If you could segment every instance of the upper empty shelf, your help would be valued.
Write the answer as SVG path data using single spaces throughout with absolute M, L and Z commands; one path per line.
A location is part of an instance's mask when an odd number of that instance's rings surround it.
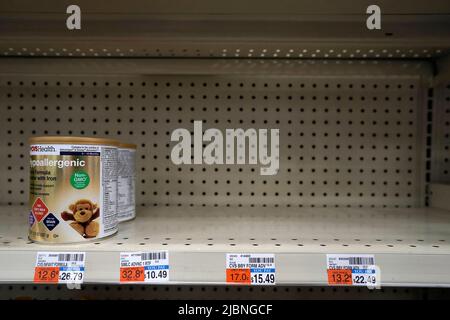
M 66 8 L 56 1 L 48 1 L 43 5 L 30 1 L 22 2 L 18 5 L 9 3 L 0 5 L 0 18 L 2 22 L 2 32 L 0 36 L 0 55 L 26 57 L 34 56 L 57 57 L 204 57 L 227 58 L 409 58 L 436 58 L 448 54 L 450 47 L 450 5 L 444 1 L 431 1 L 422 4 L 405 1 L 378 1 L 382 14 L 382 30 L 368 30 L 366 26 L 368 2 L 347 1 L 335 3 L 286 0 L 279 2 L 264 1 L 226 2 L 197 1 L 193 3 L 150 2 L 135 0 L 124 3 L 110 0 L 107 7 L 88 1 L 77 2 L 81 9 L 81 30 L 67 30 L 65 22 L 67 17 Z

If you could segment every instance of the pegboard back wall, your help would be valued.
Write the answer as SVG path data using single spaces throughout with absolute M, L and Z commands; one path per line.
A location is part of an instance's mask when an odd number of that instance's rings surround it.
M 331 76 L 223 75 L 115 75 L 108 74 L 18 75 L 2 75 L 0 79 L 1 127 L 0 132 L 2 151 L 0 165 L 2 184 L 0 191 L 0 204 L 26 204 L 28 197 L 28 137 L 36 135 L 64 135 L 107 137 L 138 143 L 137 170 L 137 204 L 144 206 L 215 206 L 322 207 L 331 206 L 380 207 L 406 207 L 422 205 L 424 174 L 422 97 L 427 93 L 420 74 L 375 76 L 366 75 L 356 76 L 347 74 L 347 66 L 342 66 L 342 72 Z M 260 165 L 174 165 L 170 159 L 170 152 L 175 143 L 170 141 L 171 132 L 177 128 L 186 128 L 193 132 L 193 120 L 203 120 L 203 128 L 233 129 L 237 128 L 280 129 L 280 169 L 278 175 L 264 176 L 259 174 Z
M 224 300 L 244 299 L 253 300 L 327 299 L 388 299 L 415 300 L 428 299 L 432 300 L 439 299 L 450 299 L 450 290 L 443 288 L 392 288 L 388 287 L 377 290 L 370 290 L 366 288 L 346 287 L 313 287 L 277 286 L 272 288 L 263 286 L 254 287 L 232 286 L 169 286 L 155 285 L 151 286 L 139 285 L 84 285 L 79 289 L 69 289 L 63 285 L 0 285 L 0 300 L 12 299 L 19 300 L 29 300 L 33 299 L 44 300 L 67 300 L 71 299 L 80 300 L 131 299 L 138 300 L 161 300 L 172 299 L 195 300 L 201 299 Z
M 434 141 L 433 156 L 434 160 L 433 167 L 434 167 L 433 174 L 433 180 L 437 182 L 447 183 L 450 182 L 450 158 L 449 154 L 450 146 L 450 82 L 441 84 L 436 90 L 435 101 L 436 109 L 435 107 L 433 114 L 433 123 L 434 133 L 433 137 Z

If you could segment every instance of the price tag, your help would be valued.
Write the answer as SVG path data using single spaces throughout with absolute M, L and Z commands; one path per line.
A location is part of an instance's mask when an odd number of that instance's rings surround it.
M 276 281 L 275 274 L 275 259 L 274 254 L 239 254 L 231 253 L 226 255 L 226 282 L 229 283 L 243 284 L 260 285 L 275 285 Z
M 365 286 L 376 286 L 379 282 L 379 270 L 375 264 L 375 260 L 374 255 L 358 254 L 327 254 L 327 267 L 328 285 L 342 285 Z
M 34 277 L 34 283 L 83 283 L 85 267 L 85 252 L 38 252 L 37 254 Z
M 169 282 L 169 256 L 168 251 L 153 251 L 151 252 L 124 252 L 120 253 L 120 283 L 127 283 L 138 282 L 147 283 L 154 283 Z

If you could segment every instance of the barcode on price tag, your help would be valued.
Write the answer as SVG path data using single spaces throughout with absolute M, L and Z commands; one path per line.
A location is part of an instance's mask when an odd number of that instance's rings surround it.
M 169 255 L 168 251 L 153 251 L 151 252 L 124 252 L 120 253 L 120 282 L 125 283 L 137 282 L 146 283 L 154 283 L 169 282 Z
M 379 270 L 375 264 L 375 260 L 374 255 L 360 254 L 327 254 L 327 269 L 328 285 L 342 285 L 365 286 L 376 286 L 379 282 Z
M 275 285 L 276 281 L 275 257 L 274 254 L 242 254 L 230 253 L 226 255 L 226 282 L 229 283 L 243 284 L 260 285 Z
M 34 283 L 83 283 L 85 268 L 85 260 L 86 256 L 85 252 L 38 252 L 36 258 L 36 262 L 34 276 Z

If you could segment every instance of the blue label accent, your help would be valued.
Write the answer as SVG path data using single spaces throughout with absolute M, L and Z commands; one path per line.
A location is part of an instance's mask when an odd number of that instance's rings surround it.
M 159 265 L 155 266 L 144 266 L 145 270 L 160 270 L 169 269 L 169 265 Z
M 46 227 L 47 227 L 49 231 L 51 231 L 59 224 L 59 220 L 51 213 L 50 213 L 44 218 L 43 223 Z
M 85 268 L 83 267 L 60 267 L 60 271 L 85 271 Z
M 252 273 L 273 273 L 275 272 L 275 268 L 251 268 L 250 271 Z
M 352 269 L 352 273 L 359 274 L 365 274 L 369 273 L 370 274 L 374 274 L 375 272 L 375 270 L 373 269 Z
M 35 222 L 35 219 L 33 213 L 30 211 L 28 219 L 29 224 L 30 228 Z
M 60 155 L 79 156 L 100 156 L 100 153 L 98 152 L 74 152 L 66 151 L 62 151 L 61 150 Z

